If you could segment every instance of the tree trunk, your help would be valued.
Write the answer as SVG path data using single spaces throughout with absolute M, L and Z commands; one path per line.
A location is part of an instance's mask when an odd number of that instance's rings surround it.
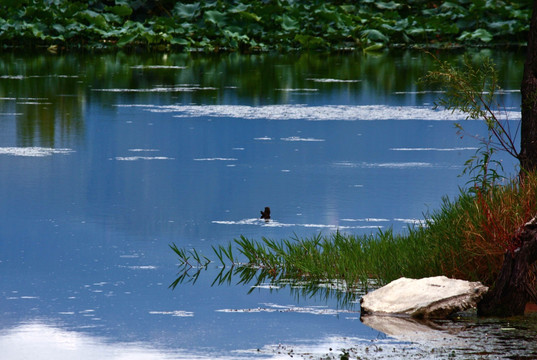
M 533 10 L 528 38 L 528 42 L 526 59 L 521 87 L 522 106 L 521 111 L 522 118 L 521 123 L 521 138 L 520 161 L 521 171 L 528 171 L 537 170 L 537 0 L 535 0 L 533 6 Z
M 511 316 L 524 314 L 526 304 L 530 301 L 537 302 L 537 270 L 537 216 L 527 223 L 518 238 L 513 240 L 520 240 L 520 247 L 513 252 L 507 251 L 500 272 L 493 289 L 486 294 L 478 305 L 478 315 Z M 522 104 L 521 109 L 521 144 L 519 157 L 522 177 L 526 171 L 537 171 L 537 0 L 534 0 L 533 9 L 529 32 L 526 59 L 521 87 Z
M 537 302 L 537 284 L 535 274 L 535 264 L 537 261 L 537 217 L 525 225 L 519 237 L 521 246 L 513 252 L 506 252 L 504 261 L 499 275 L 493 289 L 486 294 L 478 305 L 478 314 L 486 316 L 498 316 L 503 317 L 519 315 L 523 315 L 526 304 L 530 301 Z

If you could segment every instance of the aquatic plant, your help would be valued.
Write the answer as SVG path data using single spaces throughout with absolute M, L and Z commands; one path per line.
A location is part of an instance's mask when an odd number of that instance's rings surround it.
M 440 275 L 478 281 L 491 285 L 497 276 L 505 250 L 513 247 L 509 235 L 514 234 L 537 212 L 537 173 L 529 173 L 522 182 L 515 179 L 504 185 L 499 185 L 482 192 L 474 193 L 463 189 L 455 201 L 444 197 L 439 209 L 425 215 L 424 226 L 410 226 L 404 234 L 394 234 L 391 229 L 367 235 L 344 234 L 338 231 L 329 235 L 317 235 L 310 238 L 294 238 L 277 241 L 265 238 L 258 240 L 247 239 L 243 236 L 225 245 L 212 248 L 221 267 L 232 270 L 220 274 L 214 282 L 231 281 L 231 277 L 238 276 L 241 283 L 280 282 L 284 280 L 307 281 L 315 283 L 338 280 L 349 290 L 367 290 L 373 280 L 375 285 L 383 284 L 403 276 L 416 278 Z M 207 257 L 202 257 L 194 250 L 179 249 L 174 244 L 172 248 L 185 268 L 205 268 L 211 263 Z M 180 271 L 180 277 L 172 286 L 197 278 L 199 271 L 192 276 Z
M 284 0 L 278 1 L 243 0 L 201 2 L 119 0 L 111 1 L 24 0 L 20 1 L 5 1 L 0 9 L 0 43 L 7 45 L 38 45 L 52 46 L 51 51 L 57 50 L 57 46 L 71 47 L 150 46 L 164 50 L 172 48 L 190 50 L 253 50 L 328 49 L 333 50 L 355 48 L 374 51 L 390 46 L 411 46 L 417 44 L 446 47 L 462 44 L 523 43 L 528 30 L 532 2 L 527 0 L 514 2 L 510 1 L 491 2 L 479 1 L 457 3 L 426 0 L 392 1 L 325 1 L 317 0 L 305 2 Z

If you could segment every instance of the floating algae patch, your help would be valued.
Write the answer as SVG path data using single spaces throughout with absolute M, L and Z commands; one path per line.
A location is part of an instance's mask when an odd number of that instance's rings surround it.
M 294 142 L 324 142 L 325 140 L 326 139 L 309 138 L 305 138 L 294 136 L 290 137 L 282 138 L 279 139 L 283 141 Z
M 154 315 L 169 315 L 173 317 L 193 317 L 194 315 L 194 313 L 192 312 L 180 310 L 174 310 L 172 311 L 149 311 L 149 314 Z
M 162 156 L 128 156 L 124 157 L 119 157 L 111 158 L 111 160 L 124 161 L 129 161 L 148 160 L 174 160 L 174 158 Z
M 132 66 L 129 68 L 136 69 L 185 69 L 188 67 L 184 66 L 164 65 L 134 65 L 136 66 Z
M 365 168 L 380 168 L 401 169 L 422 168 L 426 168 L 436 167 L 440 166 L 429 162 L 393 162 L 377 163 L 361 162 L 357 162 L 339 161 L 332 164 L 337 167 Z
M 67 148 L 57 148 L 35 147 L 0 147 L 0 155 L 7 155 L 27 157 L 42 157 L 49 156 L 57 154 L 61 154 L 66 155 L 75 152 L 71 149 Z
M 314 121 L 341 120 L 350 121 L 366 120 L 370 121 L 389 120 L 416 120 L 439 121 L 457 121 L 466 120 L 467 116 L 465 113 L 440 109 L 434 109 L 430 106 L 361 105 L 339 105 L 309 106 L 301 104 L 295 105 L 286 104 L 282 105 L 251 106 L 245 105 L 181 105 L 124 104 L 115 106 L 128 107 L 138 107 L 151 112 L 168 112 L 179 118 L 190 117 L 208 117 L 254 119 L 283 120 L 300 119 Z M 179 87 L 177 88 L 130 89 L 94 89 L 94 91 L 131 92 L 131 91 L 148 92 L 212 90 L 215 88 Z M 514 109 L 502 112 L 499 116 L 508 120 L 520 120 L 520 112 Z
M 324 78 L 308 78 L 305 80 L 307 80 L 319 83 L 357 83 L 362 81 L 363 80 L 351 79 L 344 79 Z
M 186 92 L 190 92 L 208 90 L 217 90 L 217 88 L 211 87 L 187 86 L 158 86 L 151 88 L 106 88 L 92 89 L 92 91 L 101 92 L 124 93 L 165 93 Z
M 440 152 L 461 151 L 465 151 L 472 150 L 474 151 L 479 149 L 476 147 L 462 147 L 442 148 L 434 148 L 430 147 L 432 148 L 391 148 L 388 150 L 395 151 L 436 151 Z

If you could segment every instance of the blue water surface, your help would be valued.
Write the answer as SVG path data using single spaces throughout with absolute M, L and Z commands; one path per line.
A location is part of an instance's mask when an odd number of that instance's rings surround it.
M 196 249 L 212 258 L 212 245 L 225 244 L 242 235 L 252 239 L 306 237 L 338 231 L 362 234 L 390 228 L 402 232 L 439 206 L 443 194 L 454 198 L 469 178 L 459 177 L 464 163 L 480 145 L 471 135 L 483 134 L 483 125 L 475 121 L 463 122 L 468 134 L 461 138 L 453 126 L 465 116 L 431 109 L 439 93 L 416 82 L 432 66 L 425 54 L 389 53 L 376 55 L 225 55 L 221 56 L 137 54 L 123 55 L 37 55 L 3 54 L 0 58 L 0 346 L 7 359 L 68 358 L 86 359 L 119 358 L 244 358 L 289 356 L 285 343 L 308 348 L 312 354 L 337 354 L 349 338 L 354 346 L 366 346 L 387 336 L 360 323 L 358 304 L 342 306 L 335 298 L 301 297 L 289 289 L 256 288 L 248 295 L 251 285 L 210 286 L 220 269 L 212 263 L 195 284 L 181 284 L 173 290 L 167 287 L 176 279 L 178 261 L 168 245 Z M 519 82 L 522 62 L 520 54 L 491 53 L 500 65 L 503 89 L 513 90 L 504 96 L 514 128 L 519 118 Z M 273 219 L 268 223 L 258 220 L 259 211 L 270 205 Z M 512 159 L 502 158 L 507 171 L 515 171 Z M 449 58 L 459 59 L 459 54 L 445 54 Z

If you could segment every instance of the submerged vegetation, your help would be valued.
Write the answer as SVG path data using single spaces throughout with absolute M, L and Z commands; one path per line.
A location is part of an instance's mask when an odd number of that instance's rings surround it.
M 217 51 L 222 50 L 260 51 L 269 50 L 315 49 L 331 50 L 352 49 L 376 50 L 386 47 L 434 46 L 439 47 L 451 47 L 459 45 L 524 44 L 529 28 L 532 2 L 528 0 L 512 1 L 490 1 L 478 0 L 453 2 L 432 0 L 386 1 L 369 0 L 360 2 L 335 0 L 327 1 L 260 0 L 192 1 L 158 0 L 150 1 L 128 0 L 101 0 L 79 1 L 55 0 L 7 0 L 0 8 L 0 43 L 6 46 L 38 46 L 76 48 L 151 46 L 164 50 L 168 49 Z

